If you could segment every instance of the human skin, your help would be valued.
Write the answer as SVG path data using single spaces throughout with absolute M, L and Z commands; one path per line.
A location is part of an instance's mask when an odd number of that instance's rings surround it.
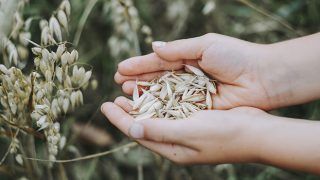
M 108 101 L 102 105 L 102 111 L 109 121 L 125 134 L 147 148 L 179 164 L 210 164 L 233 163 L 259 163 L 273 165 L 278 167 L 303 171 L 320 174 L 320 142 L 318 137 L 320 137 L 320 122 L 314 121 L 293 119 L 274 116 L 256 108 L 246 107 L 240 107 L 229 110 L 205 110 L 196 112 L 191 116 L 185 119 L 174 120 L 164 119 L 147 119 L 135 122 L 133 117 L 127 113 L 132 110 L 129 99 L 122 97 L 118 97 L 114 103 Z
M 222 35 L 210 33 L 199 37 L 169 42 L 157 42 L 153 44 L 154 53 L 143 56 L 133 57 L 121 62 L 118 66 L 118 70 L 115 76 L 115 81 L 123 86 L 123 91 L 128 94 L 131 94 L 135 85 L 135 80 L 151 80 L 167 71 L 183 69 L 183 64 L 189 64 L 200 68 L 213 78 L 218 80 L 218 95 L 214 97 L 213 105 L 215 109 L 228 109 L 240 106 L 250 106 L 265 110 L 273 109 L 286 106 L 304 103 L 320 98 L 320 82 L 318 81 L 320 65 L 320 52 L 317 47 L 320 47 L 320 33 L 296 39 L 273 44 L 265 45 L 253 43 Z
M 280 107 L 303 103 L 320 98 L 320 84 L 318 80 L 320 65 L 320 33 L 288 41 L 267 45 L 256 44 L 217 34 L 208 34 L 200 37 L 170 42 L 157 42 L 153 44 L 154 53 L 148 55 L 131 58 L 120 63 L 115 78 L 116 82 L 122 84 L 124 92 L 131 94 L 136 80 L 151 80 L 169 70 L 179 70 L 183 68 L 183 64 L 195 65 L 203 70 L 210 76 L 218 80 L 218 94 L 213 100 L 215 110 L 200 111 L 185 119 L 175 121 L 164 119 L 148 119 L 137 122 L 127 113 L 131 108 L 126 98 L 120 97 L 113 103 L 109 102 L 102 105 L 102 111 L 110 121 L 114 125 L 127 135 L 135 139 L 144 146 L 176 162 L 184 164 L 196 163 L 217 164 L 223 163 L 252 162 L 268 164 L 284 168 L 295 169 L 320 174 L 320 142 L 317 138 L 320 134 L 320 122 L 286 118 L 270 115 L 259 109 L 268 110 Z

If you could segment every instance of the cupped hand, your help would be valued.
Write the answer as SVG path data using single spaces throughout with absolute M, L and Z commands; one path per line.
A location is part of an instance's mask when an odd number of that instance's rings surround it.
M 240 106 L 248 106 L 255 107 L 266 110 L 272 109 L 282 105 L 277 104 L 277 98 L 270 98 L 270 94 L 274 92 L 276 88 L 267 86 L 268 81 L 272 75 L 271 69 L 267 70 L 265 67 L 269 59 L 267 51 L 266 45 L 262 45 L 248 42 L 234 38 L 216 34 L 209 34 L 199 37 L 168 42 L 154 42 L 153 47 L 154 53 L 142 56 L 134 57 L 128 59 L 122 62 L 118 65 L 118 70 L 115 76 L 115 81 L 123 86 L 123 91 L 128 94 L 131 94 L 136 80 L 151 80 L 161 75 L 167 71 L 175 70 L 176 71 L 183 69 L 184 64 L 192 65 L 200 68 L 213 78 L 218 80 L 218 95 L 214 97 L 213 101 L 214 109 L 229 109 Z
M 175 162 L 184 164 L 197 163 L 209 163 L 213 164 L 239 162 L 255 162 L 257 158 L 258 147 L 254 147 L 257 143 L 254 134 L 261 124 L 260 120 L 269 115 L 259 109 L 242 107 L 229 110 L 214 110 L 198 111 L 186 119 L 173 120 L 163 119 L 147 119 L 139 121 L 134 121 L 133 117 L 127 113 L 132 110 L 129 99 L 122 97 L 118 97 L 114 103 L 108 102 L 102 105 L 102 111 L 112 124 L 113 124 L 125 134 L 137 140 L 140 144 L 153 151 Z

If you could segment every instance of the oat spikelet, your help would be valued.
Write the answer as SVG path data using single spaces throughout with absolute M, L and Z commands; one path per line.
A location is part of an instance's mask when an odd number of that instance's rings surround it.
M 216 84 L 211 80 L 199 69 L 189 65 L 185 65 L 186 72 L 180 73 L 172 72 L 168 72 L 161 77 L 153 80 L 149 82 L 145 81 L 137 81 L 136 86 L 134 89 L 133 98 L 133 111 L 129 112 L 134 116 L 136 121 L 151 118 L 161 118 L 178 119 L 185 118 L 197 111 L 202 110 L 213 109 L 213 97 L 216 93 Z M 142 92 L 141 96 L 139 96 L 139 87 Z

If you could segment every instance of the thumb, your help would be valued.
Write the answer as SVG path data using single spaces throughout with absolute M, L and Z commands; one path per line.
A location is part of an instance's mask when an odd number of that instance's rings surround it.
M 154 141 L 158 142 L 173 143 L 181 144 L 184 138 L 183 137 L 183 132 L 180 128 L 183 126 L 179 125 L 179 120 L 175 121 L 164 119 L 148 119 L 139 121 L 133 123 L 129 129 L 129 136 L 135 139 L 148 140 Z
M 204 50 L 211 45 L 212 41 L 212 34 L 207 34 L 202 36 L 193 38 L 177 40 L 169 42 L 156 41 L 152 43 L 152 47 L 155 53 L 160 57 L 165 60 L 171 61 L 184 60 L 196 60 L 201 58 Z

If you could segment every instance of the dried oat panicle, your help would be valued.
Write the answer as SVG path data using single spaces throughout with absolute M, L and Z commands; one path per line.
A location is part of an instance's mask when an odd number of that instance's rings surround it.
M 68 0 L 63 0 L 55 13 L 50 17 L 49 21 L 42 19 L 39 23 L 41 30 L 41 47 L 36 47 L 32 48 L 32 51 L 35 56 L 34 60 L 34 64 L 36 68 L 36 74 L 33 84 L 35 84 L 33 91 L 34 95 L 34 101 L 35 107 L 31 114 L 32 119 L 34 120 L 39 128 L 38 130 L 43 130 L 48 143 L 49 159 L 53 161 L 58 153 L 59 148 L 63 148 L 66 138 L 60 134 L 60 123 L 56 120 L 62 115 L 66 114 L 83 104 L 83 95 L 82 90 L 87 87 L 92 74 L 92 70 L 87 70 L 84 66 L 78 64 L 79 55 L 76 49 L 70 51 L 65 42 L 63 42 L 64 34 L 68 34 L 68 26 L 71 10 L 70 4 Z M 52 47 L 57 47 L 55 48 L 47 48 L 47 46 Z
M 133 0 L 111 0 L 105 2 L 104 9 L 104 13 L 108 14 L 108 16 L 112 20 L 113 28 L 113 32 L 112 36 L 108 40 L 108 44 L 110 48 L 110 52 L 112 56 L 116 59 L 123 59 L 124 57 L 133 56 L 141 54 L 139 44 L 140 33 L 144 39 L 145 43 L 149 44 L 153 41 L 151 28 L 142 22 L 139 15 L 138 11 Z M 117 46 L 119 48 L 113 48 Z
M 20 67 L 10 67 L 12 61 L 14 65 L 19 65 L 18 57 L 20 57 L 19 51 L 16 47 L 14 37 L 20 37 L 20 44 L 27 45 L 31 36 L 26 32 L 30 25 L 31 21 L 30 19 L 23 21 L 19 14 L 15 15 L 16 22 L 13 27 L 11 39 L 7 36 L 5 40 L 5 50 L 4 58 L 9 54 L 9 61 L 6 65 L 0 64 L 0 94 L 1 108 L 0 114 L 1 118 L 9 127 L 20 127 L 33 128 L 33 125 L 37 127 L 37 130 L 43 132 L 47 141 L 48 153 L 48 159 L 54 160 L 59 151 L 59 148 L 63 148 L 66 140 L 60 133 L 60 125 L 59 118 L 83 104 L 83 96 L 82 91 L 89 85 L 92 71 L 78 63 L 79 55 L 76 49 L 71 50 L 66 45 L 64 39 L 68 29 L 68 24 L 71 10 L 69 0 L 63 0 L 59 7 L 51 16 L 48 20 L 42 19 L 38 22 L 41 30 L 41 44 L 31 49 L 34 56 L 33 60 L 35 69 L 29 74 L 24 74 Z M 19 143 L 14 143 L 10 152 L 16 153 L 18 148 Z
M 136 86 L 133 92 L 133 110 L 129 113 L 134 116 L 136 121 L 149 118 L 158 118 L 179 119 L 188 117 L 193 113 L 200 110 L 211 109 L 213 108 L 212 104 L 212 96 L 217 94 L 215 82 L 207 77 L 200 69 L 189 65 L 185 65 L 185 72 L 180 73 L 174 72 L 168 72 L 161 77 L 148 82 L 144 81 L 137 81 Z
M 26 62 L 29 56 L 28 46 L 29 42 L 28 40 L 31 39 L 31 33 L 29 32 L 30 24 L 32 20 L 31 17 L 25 20 L 22 16 L 22 12 L 21 11 L 27 2 L 25 1 L 16 1 L 4 0 L 0 5 L 0 50 L 3 54 L 4 64 L 8 67 L 13 65 L 20 68 L 24 68 L 27 62 Z

